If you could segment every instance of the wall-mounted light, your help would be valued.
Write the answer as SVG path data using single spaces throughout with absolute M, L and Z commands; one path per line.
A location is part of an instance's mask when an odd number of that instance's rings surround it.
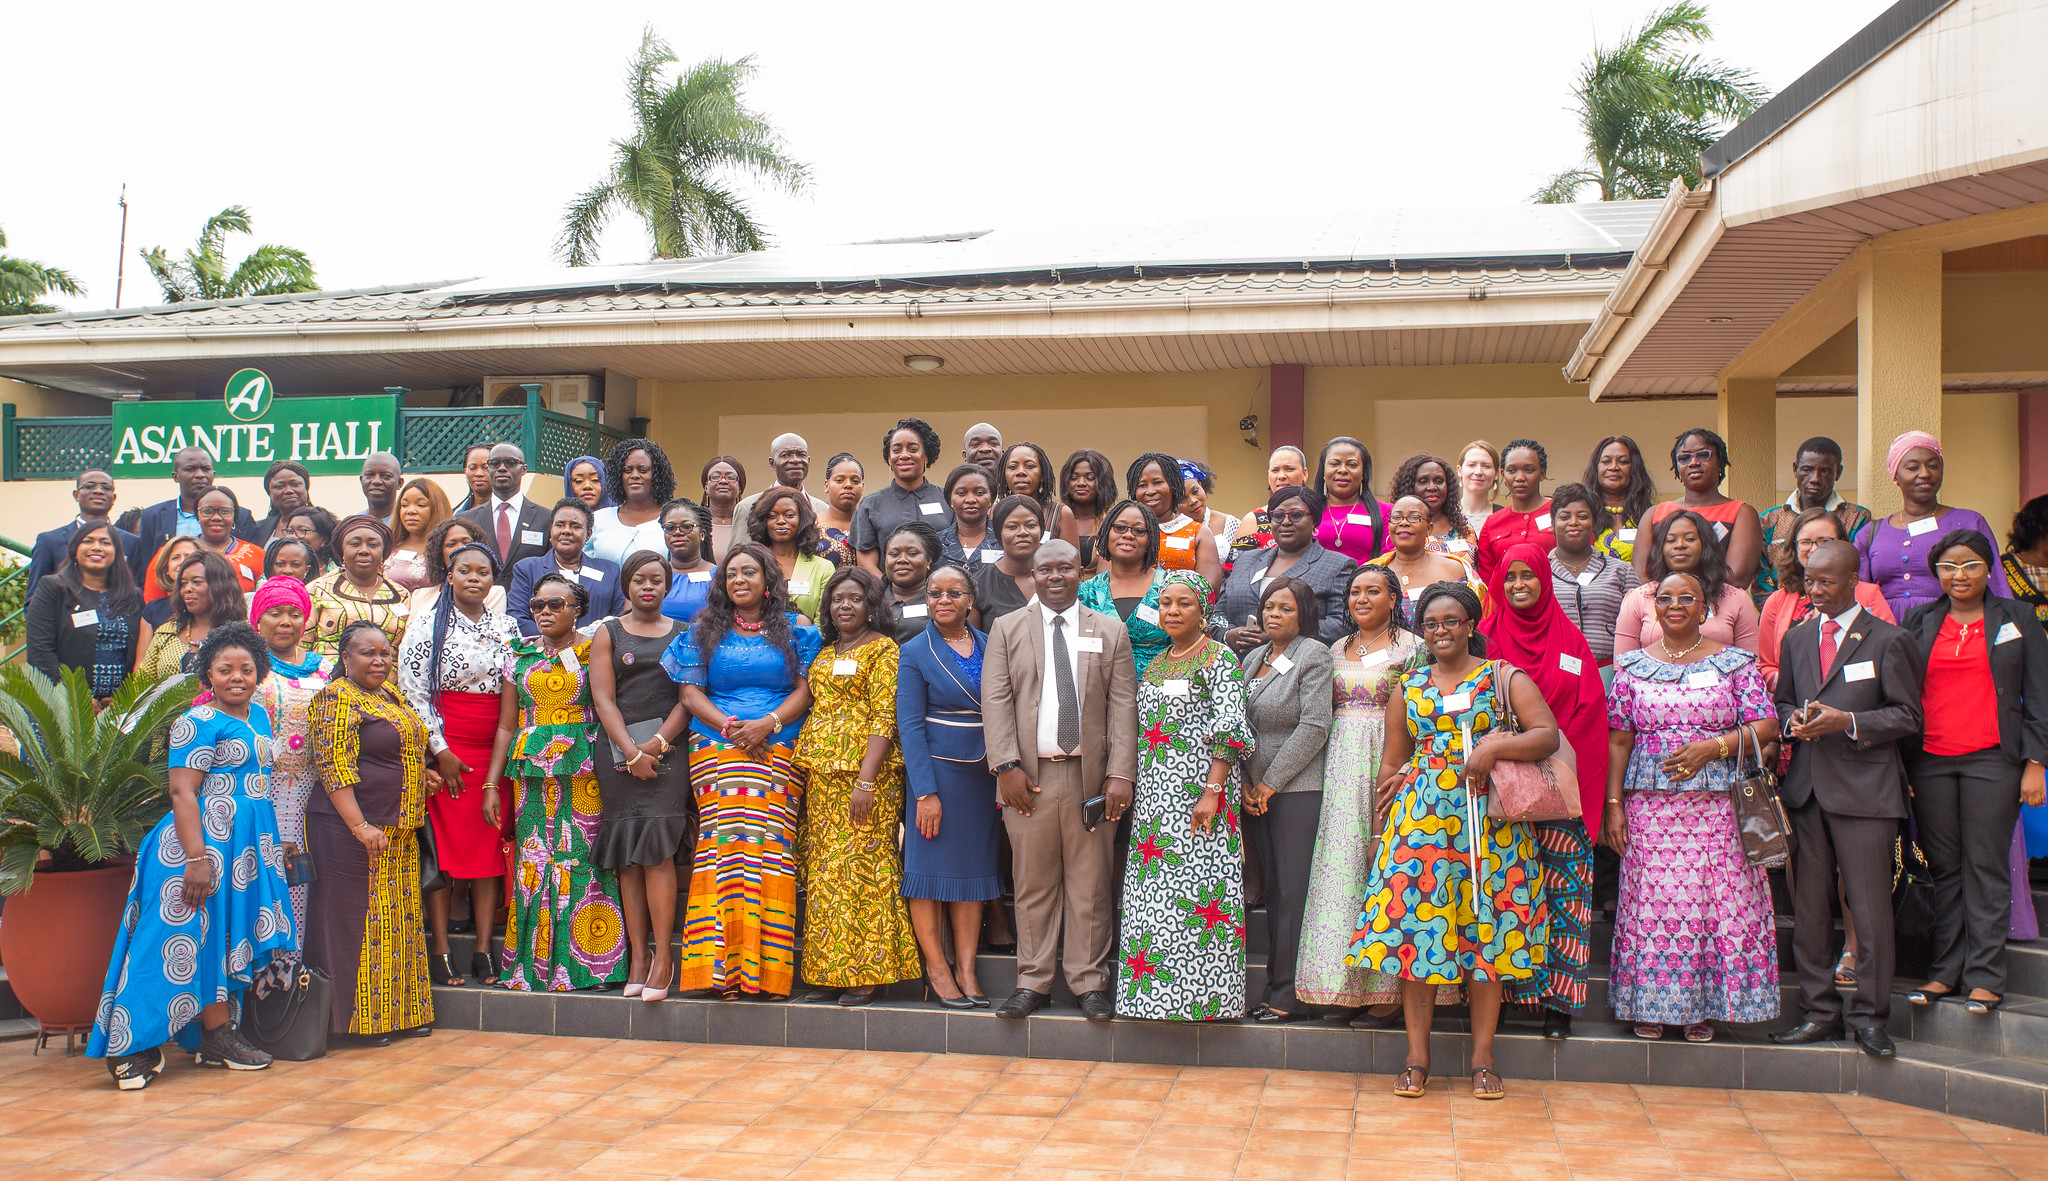
M 910 369 L 920 372 L 931 372 L 939 370 L 944 364 L 943 358 L 933 355 L 915 354 L 903 356 L 903 363 Z
M 1245 436 L 1244 441 L 1255 448 L 1259 447 L 1259 439 L 1257 435 L 1258 418 L 1257 414 L 1248 414 L 1241 418 L 1238 424 L 1238 428 Z

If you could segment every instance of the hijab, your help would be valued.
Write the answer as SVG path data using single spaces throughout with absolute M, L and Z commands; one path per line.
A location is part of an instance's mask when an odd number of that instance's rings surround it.
M 571 479 L 573 473 L 580 465 L 589 464 L 596 470 L 600 483 L 600 501 L 591 507 L 593 512 L 606 508 L 616 507 L 616 503 L 611 496 L 606 468 L 601 460 L 591 455 L 583 455 L 571 459 L 565 466 L 562 477 L 565 497 L 576 496 Z
M 1553 575 L 1547 554 L 1534 544 L 1519 543 L 1508 548 L 1489 577 L 1489 608 L 1479 627 L 1486 640 L 1488 657 L 1513 665 L 1531 677 L 1574 751 L 1587 829 L 1596 840 L 1599 833 L 1599 805 L 1605 798 L 1609 765 L 1609 730 L 1605 693 L 1598 666 L 1581 631 L 1561 609 L 1553 589 Z M 1523 562 L 1536 576 L 1541 590 L 1537 602 L 1525 610 L 1511 605 L 1505 587 L 1508 569 L 1516 562 Z

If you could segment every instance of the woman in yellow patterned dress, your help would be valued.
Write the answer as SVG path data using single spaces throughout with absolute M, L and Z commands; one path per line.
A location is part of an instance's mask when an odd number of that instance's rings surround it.
M 484 783 L 483 809 L 486 822 L 497 827 L 503 814 L 498 784 L 504 774 L 514 777 L 516 866 L 500 983 L 518 991 L 566 991 L 623 985 L 628 972 L 627 941 L 615 872 L 594 865 L 590 847 L 601 822 L 602 801 L 593 761 L 593 742 L 600 730 L 591 701 L 587 663 L 590 644 L 576 633 L 576 621 L 588 608 L 589 597 L 580 580 L 550 573 L 535 584 L 528 607 L 541 635 L 512 640 L 496 741 Z
M 384 631 L 395 650 L 403 638 L 409 612 L 409 593 L 383 575 L 383 566 L 392 544 L 392 531 L 383 521 L 365 514 L 356 514 L 336 524 L 331 540 L 337 569 L 314 580 L 308 587 L 315 614 L 307 642 L 312 651 L 327 657 L 337 654 L 339 637 L 349 623 L 365 619 Z
M 808 678 L 814 703 L 792 761 L 808 774 L 808 798 L 800 844 L 799 876 L 806 889 L 807 909 L 802 958 L 802 977 L 815 988 L 804 1000 L 825 1001 L 838 989 L 838 1004 L 848 1007 L 869 1004 L 880 986 L 921 975 L 921 959 L 902 893 L 902 859 L 896 838 L 904 801 L 904 764 L 896 736 L 898 645 L 874 628 L 872 620 L 888 618 L 882 580 L 856 565 L 840 569 L 824 584 L 821 629 L 827 647 L 811 665 Z

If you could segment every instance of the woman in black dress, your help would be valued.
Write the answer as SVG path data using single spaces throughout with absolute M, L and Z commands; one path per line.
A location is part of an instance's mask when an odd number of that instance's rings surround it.
M 620 568 L 628 614 L 606 620 L 592 637 L 589 660 L 593 703 L 604 731 L 594 759 L 603 802 L 600 825 L 590 855 L 599 866 L 616 871 L 632 954 L 624 994 L 650 1002 L 665 999 L 676 969 L 670 945 L 674 932 L 677 889 L 675 858 L 694 847 L 695 805 L 685 754 L 670 755 L 673 743 L 689 726 L 678 686 L 661 667 L 661 654 L 689 625 L 662 614 L 672 575 L 665 555 L 641 549 L 628 555 Z
M 925 595 L 926 584 L 931 572 L 943 564 L 943 544 L 937 529 L 921 521 L 910 521 L 895 526 L 882 541 L 881 572 L 887 584 L 885 599 L 891 611 L 893 635 L 899 646 L 924 632 L 928 620 L 928 611 Z
M 1044 506 L 1031 497 L 1013 494 L 1004 498 L 990 514 L 988 528 L 1001 547 L 1003 556 L 995 563 L 981 565 L 972 571 L 975 591 L 975 624 L 985 632 L 1006 614 L 1026 606 L 1035 593 L 1032 574 L 1036 551 L 1047 536 L 1048 520 Z

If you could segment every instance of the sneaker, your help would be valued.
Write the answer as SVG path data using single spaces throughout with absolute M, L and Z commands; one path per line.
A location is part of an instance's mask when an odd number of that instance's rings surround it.
M 215 1029 L 205 1030 L 194 1061 L 199 1065 L 245 1071 L 267 1069 L 274 1060 L 271 1055 L 252 1046 L 243 1039 L 235 1023 L 229 1022 Z
M 141 1052 L 107 1059 L 107 1066 L 118 1088 L 124 1091 L 140 1090 L 148 1086 L 165 1068 L 165 1056 L 160 1046 Z

